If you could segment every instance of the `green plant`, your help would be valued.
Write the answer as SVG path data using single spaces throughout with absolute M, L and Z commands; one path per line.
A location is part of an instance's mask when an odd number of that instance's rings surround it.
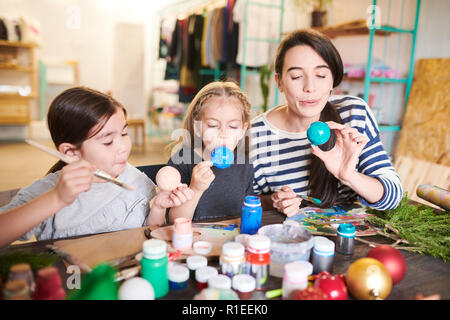
M 267 65 L 264 65 L 259 68 L 260 82 L 260 86 L 263 98 L 263 104 L 262 106 L 263 112 L 266 112 L 268 107 L 269 85 L 269 82 L 272 71 L 271 70 Z
M 293 0 L 296 6 L 298 6 L 301 10 L 306 12 L 319 11 L 327 11 L 327 5 L 331 4 L 333 0 Z

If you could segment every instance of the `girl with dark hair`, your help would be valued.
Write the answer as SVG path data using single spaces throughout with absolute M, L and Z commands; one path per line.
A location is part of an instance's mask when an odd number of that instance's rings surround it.
M 297 214 L 300 205 L 313 205 L 296 195 L 307 195 L 320 199 L 322 208 L 355 201 L 357 196 L 363 204 L 380 210 L 395 208 L 402 198 L 402 185 L 382 145 L 377 125 L 370 108 L 362 99 L 350 96 L 332 96 L 332 89 L 339 85 L 343 77 L 343 66 L 339 53 L 329 39 L 321 33 L 311 30 L 300 30 L 290 33 L 279 45 L 275 63 L 275 79 L 279 89 L 286 97 L 286 104 L 277 107 L 253 119 L 252 124 L 252 146 L 250 154 L 255 170 L 254 191 L 262 196 L 264 209 L 274 208 L 290 216 Z M 316 121 L 326 122 L 332 131 L 332 138 L 325 144 L 319 147 L 311 145 L 307 138 L 306 132 L 310 124 Z
M 157 193 L 154 183 L 143 173 L 127 162 L 131 149 L 131 142 L 127 132 L 126 111 L 122 105 L 111 97 L 95 90 L 82 87 L 75 87 L 65 91 L 56 97 L 50 106 L 48 114 L 48 126 L 53 141 L 59 152 L 79 160 L 70 164 L 66 164 L 60 161 L 53 166 L 45 177 L 20 190 L 10 203 L 0 209 L 0 247 L 17 239 L 26 240 L 33 234 L 40 240 L 52 239 L 141 227 L 146 224 L 152 225 L 164 223 L 166 209 L 183 203 L 191 198 L 193 193 L 186 185 L 180 186 L 171 193 Z M 100 169 L 128 185 L 135 187 L 135 191 L 126 190 L 116 185 L 96 177 L 92 174 L 96 169 Z M 150 210 L 149 202 L 154 197 L 154 201 Z

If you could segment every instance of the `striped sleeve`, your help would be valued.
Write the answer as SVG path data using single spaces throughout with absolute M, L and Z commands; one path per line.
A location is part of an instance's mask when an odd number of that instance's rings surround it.
M 346 104 L 341 101 L 339 111 L 345 124 L 357 128 L 360 133 L 365 135 L 369 140 L 359 157 L 359 161 L 357 167 L 357 171 L 374 178 L 380 181 L 384 189 L 384 195 L 377 203 L 369 203 L 364 198 L 359 197 L 360 202 L 369 207 L 379 210 L 386 210 L 396 208 L 402 198 L 403 191 L 400 179 L 393 166 L 382 144 L 377 123 L 370 109 L 364 100 L 352 96 Z M 350 112 L 343 111 L 348 109 Z

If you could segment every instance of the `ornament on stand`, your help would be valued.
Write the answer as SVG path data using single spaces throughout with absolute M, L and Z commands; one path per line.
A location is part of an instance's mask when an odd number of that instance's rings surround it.
M 169 166 L 164 166 L 158 171 L 155 179 L 158 186 L 161 190 L 166 191 L 171 191 L 178 187 L 181 183 L 181 176 L 178 170 L 173 167 Z
M 325 122 L 317 121 L 311 124 L 307 130 L 307 137 L 311 144 L 317 146 L 321 145 L 325 143 L 329 140 L 331 135 L 331 131 L 329 127 Z
M 328 271 L 324 271 L 315 276 L 314 277 L 314 287 L 319 288 L 326 294 L 330 300 L 346 300 L 348 296 L 347 287 L 346 287 L 343 275 L 331 275 Z
M 234 155 L 232 151 L 228 148 L 225 146 L 221 146 L 214 149 L 211 154 L 211 160 L 214 166 L 215 166 L 220 169 L 224 169 L 227 168 L 233 163 L 234 159 Z
M 379 245 L 373 248 L 368 252 L 367 257 L 373 258 L 379 260 L 384 265 L 391 276 L 393 285 L 399 283 L 404 277 L 406 273 L 407 269 L 406 261 L 402 253 L 398 250 L 389 245 Z
M 390 275 L 385 266 L 379 261 L 373 258 L 361 258 L 352 263 L 347 271 L 345 278 L 347 286 L 352 296 L 358 299 L 362 300 L 385 299 L 390 293 L 392 286 L 392 280 Z
M 308 287 L 308 288 L 301 290 L 299 290 L 296 294 L 294 298 L 294 300 L 329 300 L 329 298 L 327 294 L 323 292 L 320 288 L 316 287 Z

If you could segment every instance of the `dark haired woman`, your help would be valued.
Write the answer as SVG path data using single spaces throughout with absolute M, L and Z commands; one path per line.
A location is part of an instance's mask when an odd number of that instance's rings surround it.
M 79 160 L 68 164 L 58 161 L 45 177 L 20 190 L 10 203 L 0 209 L 0 247 L 5 245 L 19 238 L 26 241 L 33 233 L 38 240 L 52 239 L 141 227 L 147 224 L 163 224 L 167 207 L 179 205 L 192 198 L 193 192 L 185 184 L 170 192 L 156 192 L 155 184 L 144 174 L 127 162 L 131 147 L 130 139 L 127 133 L 126 112 L 123 106 L 111 97 L 97 91 L 82 87 L 75 87 L 65 91 L 56 97 L 50 106 L 48 114 L 48 127 L 54 143 L 59 152 Z M 93 173 L 96 169 L 100 169 L 123 182 L 136 188 L 130 191 L 95 177 Z M 149 202 L 154 196 L 155 200 L 150 210 Z
M 289 216 L 297 213 L 302 201 L 296 194 L 308 195 L 322 200 L 321 207 L 330 207 L 337 204 L 353 202 L 359 195 L 359 200 L 365 205 L 381 210 L 396 208 L 402 197 L 402 185 L 381 143 L 378 127 L 370 109 L 364 101 L 356 97 L 348 96 L 332 96 L 332 90 L 341 82 L 343 75 L 343 65 L 339 54 L 329 39 L 321 33 L 310 30 L 299 30 L 291 33 L 279 45 L 275 63 L 275 77 L 279 90 L 284 94 L 287 104 L 276 107 L 252 120 L 252 146 L 250 155 L 253 162 L 255 173 L 254 188 L 256 193 L 262 195 L 264 209 L 273 207 Z M 305 135 L 311 122 L 322 121 L 327 123 L 334 133 L 329 141 L 320 147 L 312 146 Z

